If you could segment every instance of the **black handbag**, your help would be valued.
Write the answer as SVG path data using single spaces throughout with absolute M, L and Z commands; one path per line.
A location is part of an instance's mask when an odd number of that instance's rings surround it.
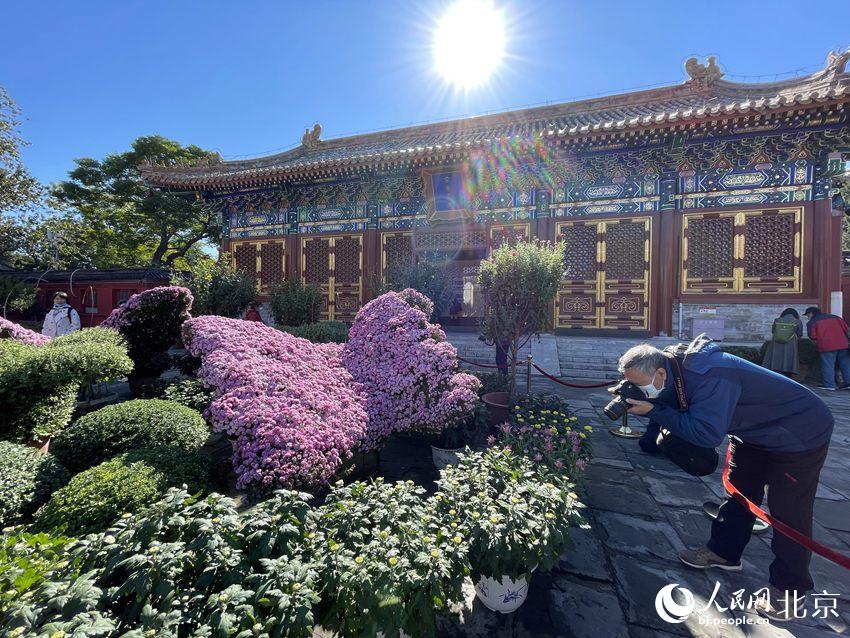
M 715 448 L 704 447 L 696 445 L 661 428 L 656 443 L 660 451 L 666 455 L 671 461 L 690 475 L 699 477 L 711 474 L 717 469 L 719 462 L 719 456 Z M 665 349 L 664 354 L 670 360 L 675 393 L 680 411 L 686 411 L 689 405 L 685 393 L 682 361 L 684 357 L 685 343 Z

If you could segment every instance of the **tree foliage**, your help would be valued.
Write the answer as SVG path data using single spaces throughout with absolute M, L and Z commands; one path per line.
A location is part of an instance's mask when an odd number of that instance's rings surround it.
M 10 276 L 0 275 L 0 312 L 5 318 L 7 310 L 14 310 L 23 311 L 30 307 L 36 300 L 36 287 L 31 283 L 25 282 Z
M 506 245 L 494 250 L 490 258 L 481 262 L 478 281 L 483 297 L 483 316 L 481 328 L 482 334 L 486 339 L 503 344 L 509 355 L 511 370 L 509 392 L 513 398 L 516 387 L 516 367 L 519 350 L 536 334 L 549 328 L 552 318 L 551 306 L 563 276 L 564 248 L 562 244 L 553 245 L 543 242 L 520 242 L 514 247 Z
M 103 160 L 84 158 L 76 160 L 76 166 L 69 174 L 70 179 L 59 183 L 51 191 L 58 204 L 69 207 L 93 233 L 110 238 L 110 244 L 119 248 L 122 255 L 144 255 L 149 265 L 171 267 L 206 241 L 218 241 L 221 228 L 219 214 L 187 194 L 177 194 L 150 188 L 143 179 L 139 167 L 145 161 L 168 164 L 192 162 L 210 157 L 212 153 L 194 145 L 183 146 L 177 142 L 156 135 L 137 138 L 127 152 L 107 155 Z
M 189 273 L 175 272 L 171 278 L 172 285 L 188 288 L 194 297 L 193 309 L 194 315 L 217 315 L 232 318 L 239 318 L 255 298 L 257 293 L 255 279 L 238 270 L 232 262 L 228 253 L 222 253 L 217 261 L 208 257 L 195 260 Z
M 0 214 L 13 210 L 29 208 L 40 200 L 42 193 L 41 187 L 35 178 L 31 176 L 23 165 L 20 154 L 21 148 L 27 144 L 19 135 L 20 111 L 16 104 L 4 89 L 0 86 Z

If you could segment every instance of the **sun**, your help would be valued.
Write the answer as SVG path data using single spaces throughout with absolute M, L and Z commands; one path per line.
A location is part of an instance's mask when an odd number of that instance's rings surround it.
M 470 89 L 485 84 L 501 64 L 504 57 L 506 40 L 504 10 L 497 8 L 492 0 L 457 0 L 446 11 L 437 24 L 434 36 L 434 55 L 436 70 L 448 82 L 458 89 Z

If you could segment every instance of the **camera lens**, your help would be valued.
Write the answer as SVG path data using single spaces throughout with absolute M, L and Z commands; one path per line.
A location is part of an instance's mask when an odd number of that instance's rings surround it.
M 603 409 L 604 414 L 612 420 L 619 420 L 627 410 L 629 406 L 625 399 L 620 396 L 615 396 Z

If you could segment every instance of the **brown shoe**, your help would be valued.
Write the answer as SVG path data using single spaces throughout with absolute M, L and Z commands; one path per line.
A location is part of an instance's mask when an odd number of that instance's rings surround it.
M 678 555 L 681 562 L 690 567 L 700 569 L 718 568 L 723 570 L 735 572 L 740 572 L 742 569 L 741 562 L 733 563 L 722 558 L 706 547 L 682 550 Z
M 760 597 L 755 601 L 754 608 L 758 614 L 775 622 L 788 622 L 800 618 L 805 605 L 805 601 L 804 597 L 800 596 L 795 597 L 795 592 L 791 591 L 783 591 L 770 586 L 768 594 Z

